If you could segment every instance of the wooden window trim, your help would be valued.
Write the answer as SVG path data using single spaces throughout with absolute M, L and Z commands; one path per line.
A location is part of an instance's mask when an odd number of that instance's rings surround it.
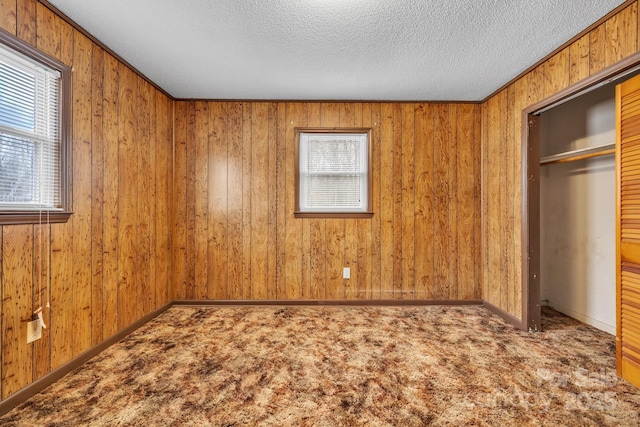
M 0 42 L 14 50 L 61 73 L 60 91 L 61 108 L 60 127 L 60 147 L 61 151 L 59 175 L 60 179 L 60 196 L 61 210 L 51 211 L 44 210 L 40 211 L 20 210 L 13 211 L 9 210 L 0 211 L 0 225 L 52 223 L 62 223 L 67 222 L 72 213 L 71 182 L 71 167 L 72 163 L 71 148 L 71 68 L 56 59 L 49 56 L 4 30 L 0 28 Z
M 372 137 L 373 133 L 372 128 L 351 128 L 329 127 L 296 127 L 294 130 L 295 134 L 294 138 L 295 142 L 295 205 L 294 218 L 372 218 L 373 214 L 372 205 L 372 149 L 373 141 Z M 338 133 L 351 133 L 357 134 L 367 133 L 367 210 L 363 212 L 318 212 L 300 211 L 300 133 L 317 133 L 321 134 Z

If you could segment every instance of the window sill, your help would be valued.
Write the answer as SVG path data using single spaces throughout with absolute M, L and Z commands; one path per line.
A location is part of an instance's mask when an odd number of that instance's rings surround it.
M 330 212 L 294 212 L 294 217 L 297 218 L 343 218 L 347 219 L 348 218 L 352 219 L 357 218 L 364 219 L 368 218 L 372 218 L 374 212 Z
M 38 224 L 55 223 L 64 223 L 68 222 L 69 218 L 72 214 L 72 212 L 62 212 L 58 211 L 52 212 L 45 212 L 47 211 L 39 212 L 38 211 L 32 212 L 18 211 L 14 212 L 10 211 L 2 211 L 0 214 L 0 225 Z

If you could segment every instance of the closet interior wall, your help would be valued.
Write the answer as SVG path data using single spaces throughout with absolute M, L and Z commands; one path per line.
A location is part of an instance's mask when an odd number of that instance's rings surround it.
M 541 165 L 540 176 L 540 243 L 541 303 L 607 332 L 615 335 L 615 297 L 616 293 L 615 270 L 615 155 L 608 154 L 591 158 Z M 615 84 L 611 83 L 540 114 L 540 158 L 581 149 L 610 145 L 615 142 Z

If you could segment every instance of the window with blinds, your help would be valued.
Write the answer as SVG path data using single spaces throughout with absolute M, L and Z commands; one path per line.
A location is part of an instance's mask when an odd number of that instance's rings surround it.
M 66 211 L 62 171 L 66 161 L 62 135 L 62 71 L 46 63 L 41 62 L 43 55 L 37 51 L 33 57 L 28 55 L 32 48 L 28 47 L 24 51 L 22 46 L 0 43 L 0 223 L 31 222 L 28 213 L 43 213 L 62 212 Z M 12 221 L 2 221 L 3 217 L 13 215 Z M 14 39 L 11 44 L 18 44 Z
M 370 175 L 369 170 L 369 130 L 356 129 L 335 131 L 317 130 L 301 130 L 296 138 L 298 143 L 298 208 L 295 212 L 299 214 L 311 213 L 320 215 L 325 214 L 363 214 L 370 213 L 369 200 Z

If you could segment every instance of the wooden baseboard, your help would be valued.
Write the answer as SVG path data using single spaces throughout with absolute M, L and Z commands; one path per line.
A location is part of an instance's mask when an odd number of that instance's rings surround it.
M 483 306 L 492 312 L 500 317 L 507 322 L 522 330 L 525 330 L 521 319 L 519 319 L 513 315 L 487 301 L 483 301 Z
M 369 300 L 359 299 L 357 300 L 175 300 L 172 304 L 180 306 L 418 306 L 441 305 L 455 306 L 470 305 L 483 305 L 483 300 L 437 300 L 431 299 L 427 300 L 415 299 L 402 300 L 390 299 Z
M 0 402 L 0 415 L 5 414 L 18 405 L 43 390 L 68 373 L 79 367 L 86 362 L 139 328 L 165 311 L 174 304 L 170 302 L 140 319 L 116 334 L 107 339 L 77 356 L 68 362 L 53 370 L 39 379 L 8 397 Z

